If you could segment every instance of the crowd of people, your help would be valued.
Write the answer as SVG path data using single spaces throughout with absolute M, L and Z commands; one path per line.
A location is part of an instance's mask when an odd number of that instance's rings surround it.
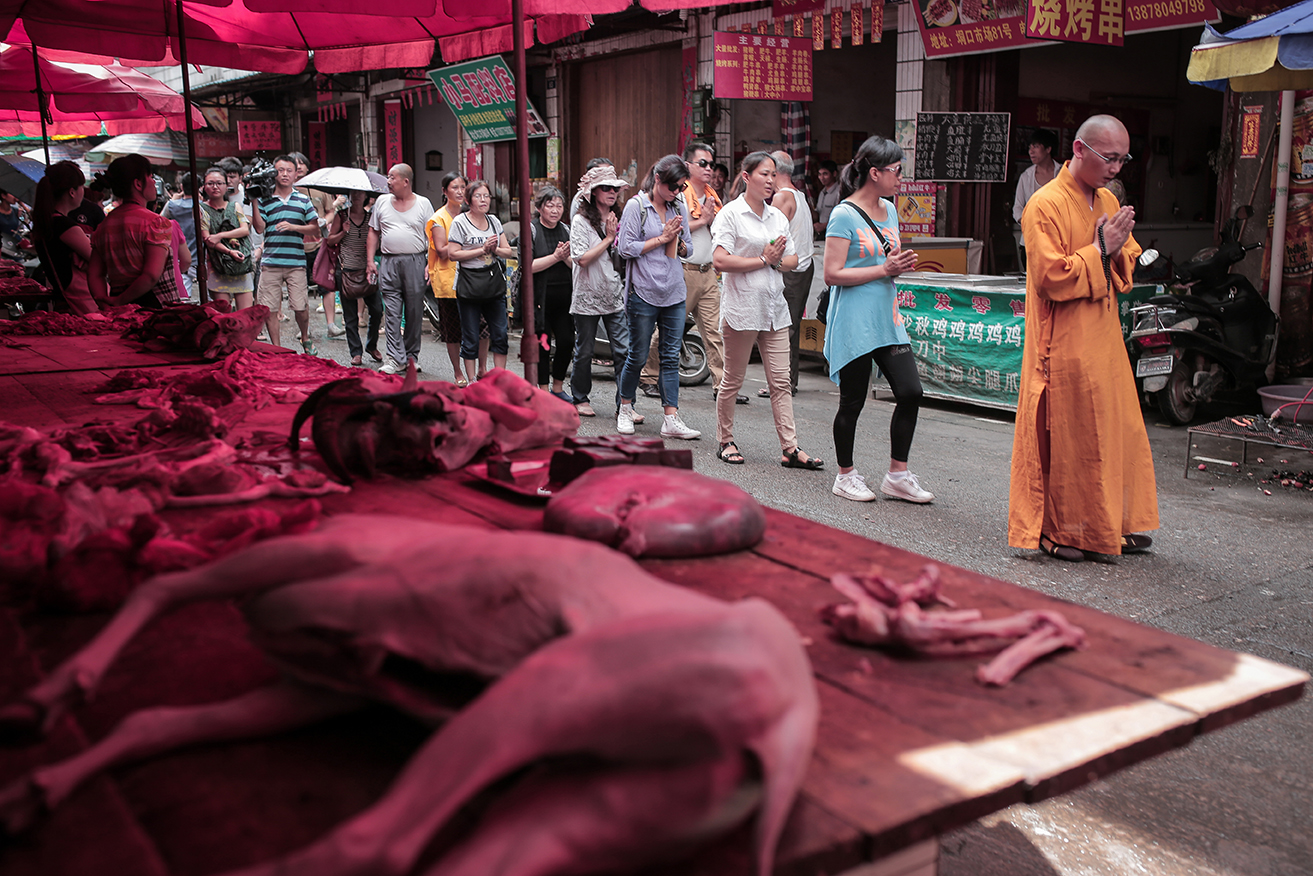
M 661 402 L 660 436 L 688 440 L 702 436 L 679 415 L 679 362 L 687 318 L 697 323 L 714 377 L 717 459 L 734 466 L 746 462 L 733 434 L 751 349 L 760 351 L 783 467 L 820 470 L 825 462 L 801 448 L 791 402 L 797 391 L 799 326 L 814 274 L 814 239 L 823 239 L 824 355 L 839 397 L 832 428 L 838 470 L 832 493 L 855 502 L 877 498 L 854 460 L 856 429 L 876 366 L 894 393 L 889 461 L 878 492 L 917 504 L 934 500 L 907 466 L 923 391 L 898 301 L 893 279 L 915 268 L 917 253 L 903 247 L 894 200 L 901 186 L 903 151 L 895 142 L 874 135 L 844 168 L 822 161 L 815 200 L 793 183 L 793 161 L 785 152 L 748 154 L 733 177 L 701 141 L 657 161 L 618 212 L 629 184 L 606 157 L 590 160 L 572 199 L 551 185 L 537 191 L 529 239 L 518 248 L 520 272 L 534 275 L 539 386 L 593 418 L 592 365 L 599 325 L 610 343 L 616 387 L 611 403 L 618 433 L 631 434 L 646 420 L 634 406 L 640 393 Z M 355 192 L 348 198 L 296 187 L 309 168 L 296 153 L 275 158 L 276 186 L 248 198 L 236 159 L 209 168 L 200 182 L 184 177 L 177 197 L 160 212 L 152 166 L 139 154 L 118 158 L 107 171 L 114 206 L 103 213 L 73 163 L 53 164 L 38 188 L 32 223 L 60 307 L 83 314 L 107 303 L 159 307 L 190 296 L 198 254 L 209 258 L 209 292 L 237 307 L 268 305 L 268 338 L 278 345 L 281 304 L 288 300 L 305 353 L 318 354 L 309 332 L 310 291 L 324 245 L 334 254 L 329 288 L 342 290 L 344 329 L 335 325 L 331 294 L 323 297 L 329 335 L 345 334 L 354 366 L 367 354 L 392 375 L 418 365 L 426 297 L 459 386 L 481 379 L 489 363 L 504 368 L 509 353 L 506 260 L 518 254 L 493 210 L 489 183 L 448 173 L 439 208 L 414 191 L 414 170 L 400 163 L 387 172 L 388 194 Z M 1116 119 L 1097 115 L 1079 129 L 1071 162 L 1058 164 L 1051 135 L 1040 131 L 1029 146 L 1033 166 L 1018 185 L 1017 213 L 1027 260 L 1026 332 L 1012 483 L 1010 541 L 1066 560 L 1147 549 L 1151 541 L 1136 530 L 1157 528 L 1151 458 L 1125 358 L 1112 297 L 1128 288 L 1135 253 L 1133 212 L 1108 191 L 1126 160 L 1126 132 Z M 190 199 L 201 190 L 200 228 L 195 227 Z M 0 225 L 18 209 L 0 197 Z

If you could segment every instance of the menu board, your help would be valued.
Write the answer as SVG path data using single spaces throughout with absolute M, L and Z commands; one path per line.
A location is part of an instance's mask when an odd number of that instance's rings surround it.
M 942 182 L 1006 182 L 1010 113 L 952 112 L 924 112 L 917 114 L 916 132 L 915 179 Z
M 812 41 L 807 38 L 744 33 L 716 32 L 714 36 L 714 66 L 713 95 L 719 99 L 750 99 L 780 101 L 812 101 Z

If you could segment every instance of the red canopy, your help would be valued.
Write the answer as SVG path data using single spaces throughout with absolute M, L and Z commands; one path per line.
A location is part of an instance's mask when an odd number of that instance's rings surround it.
M 43 49 L 34 63 L 32 47 L 23 45 L 0 46 L 0 136 L 41 135 L 40 105 L 45 105 L 50 133 L 91 136 L 101 133 L 102 123 L 111 134 L 162 131 L 168 125 L 180 130 L 186 126 L 184 98 L 161 82 L 138 71 L 115 63 L 91 64 L 52 60 Z M 192 107 L 192 123 L 202 126 L 206 123 L 199 109 Z M 37 69 L 40 73 L 40 99 L 37 87 Z

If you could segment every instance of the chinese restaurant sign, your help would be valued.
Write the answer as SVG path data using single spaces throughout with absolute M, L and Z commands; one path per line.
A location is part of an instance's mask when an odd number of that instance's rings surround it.
M 790 101 L 809 101 L 813 100 L 812 81 L 812 42 L 804 38 L 740 33 L 715 32 L 714 37 L 714 97 L 722 99 L 752 99 Z
M 971 54 L 1046 44 L 1056 40 L 1121 46 L 1123 35 L 1182 27 L 1192 27 L 1219 20 L 1218 8 L 1209 0 L 915 0 L 919 7 L 918 23 L 927 56 L 936 57 Z
M 477 143 L 488 143 L 515 139 L 516 118 L 515 108 L 516 84 L 513 75 L 500 56 L 489 57 L 429 71 L 428 75 L 472 140 Z M 546 137 L 551 133 L 539 114 L 526 100 L 529 137 Z
M 896 283 L 898 309 L 910 339 L 925 394 L 995 407 L 1013 409 L 1017 406 L 1025 323 L 1025 293 L 977 288 L 958 288 L 919 281 Z M 1161 292 L 1160 285 L 1134 286 L 1127 295 L 1117 297 L 1124 337 L 1130 333 L 1130 308 Z
M 244 120 L 238 122 L 238 140 L 239 150 L 244 152 L 267 151 L 273 151 L 278 152 L 282 150 L 282 123 L 276 120 L 264 121 L 252 121 Z
M 1026 35 L 1031 38 L 1118 46 L 1123 45 L 1124 19 L 1121 0 L 1029 0 L 1025 27 Z

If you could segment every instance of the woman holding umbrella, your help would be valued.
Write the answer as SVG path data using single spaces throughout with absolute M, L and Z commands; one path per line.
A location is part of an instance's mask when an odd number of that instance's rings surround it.
M 351 192 L 348 205 L 335 214 L 326 239 L 327 245 L 338 247 L 337 288 L 345 290 L 348 282 L 355 286 L 364 281 L 369 217 L 366 205 L 374 199 L 372 193 L 356 190 Z M 383 315 L 383 302 L 378 286 L 374 284 L 361 299 L 344 298 L 342 310 L 346 338 L 353 366 L 363 365 L 362 353 L 367 352 L 375 361 L 382 361 L 382 356 L 377 347 Z M 368 314 L 367 340 L 363 348 L 359 334 L 359 309 L 356 300 L 364 301 Z M 344 275 L 351 275 L 344 280 Z

